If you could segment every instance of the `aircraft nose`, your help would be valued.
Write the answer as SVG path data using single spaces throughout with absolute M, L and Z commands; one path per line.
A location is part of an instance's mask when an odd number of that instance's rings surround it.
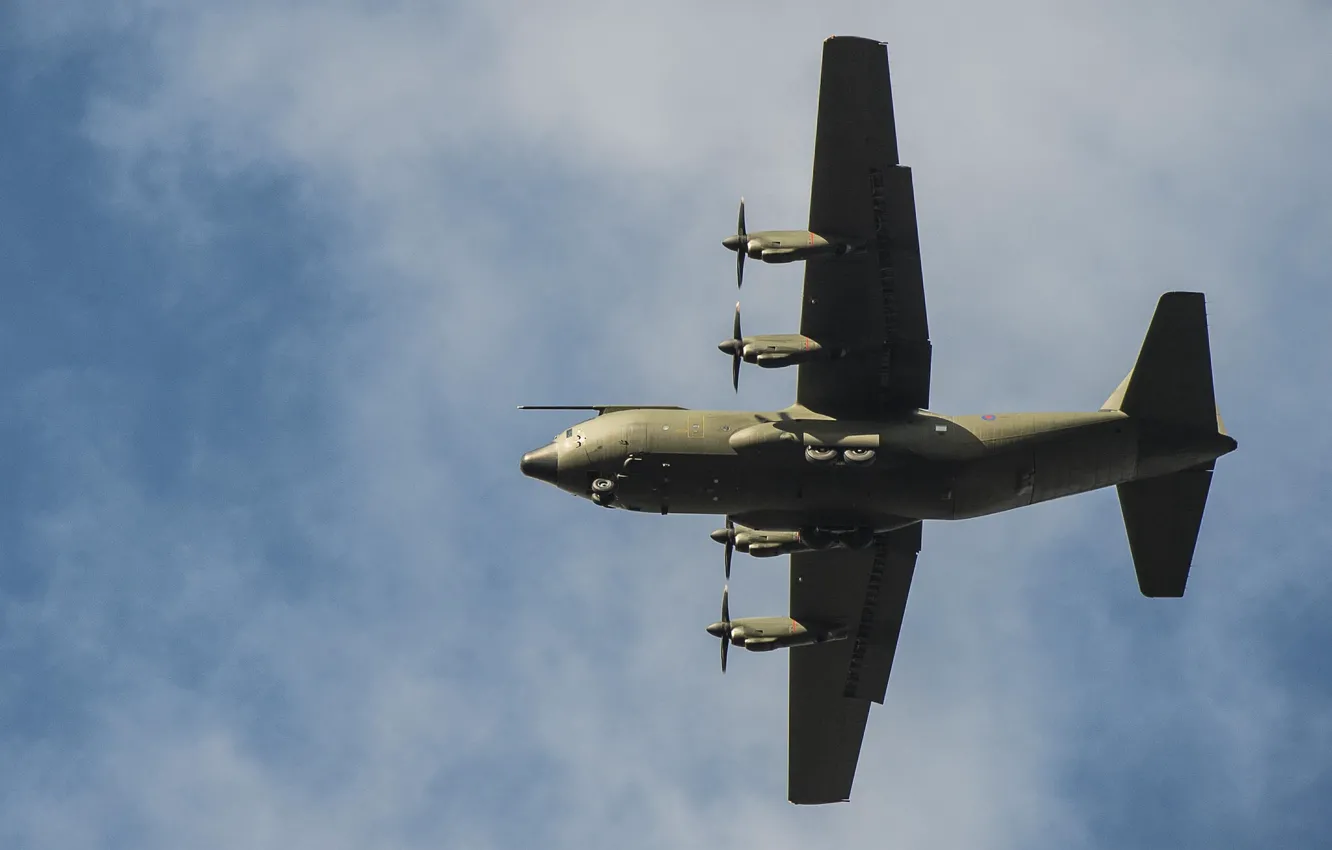
M 732 251 L 736 251 L 740 250 L 741 244 L 741 240 L 739 235 L 730 235 L 722 241 L 723 246 Z
M 526 476 L 552 484 L 556 484 L 558 480 L 558 448 L 552 443 L 524 454 L 520 462 L 520 470 Z
M 709 634 L 719 638 L 723 637 L 727 631 L 727 624 L 719 621 L 708 626 L 706 630 Z

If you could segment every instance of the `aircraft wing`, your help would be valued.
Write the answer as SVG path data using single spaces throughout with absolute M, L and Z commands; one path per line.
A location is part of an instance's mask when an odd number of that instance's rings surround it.
M 847 623 L 852 631 L 847 639 L 790 649 L 788 798 L 794 804 L 814 804 L 849 800 L 870 703 L 883 701 L 921 538 L 920 523 L 879 537 L 874 546 L 860 551 L 832 550 L 793 553 L 791 557 L 791 616 L 798 621 Z
M 824 42 L 809 220 L 809 231 L 828 237 L 839 237 L 864 248 L 845 255 L 811 259 L 806 263 L 800 333 L 828 348 L 847 350 L 843 359 L 810 362 L 799 366 L 797 402 L 815 411 L 839 418 L 869 418 L 928 407 L 931 359 L 911 172 L 899 164 L 886 45 L 865 38 L 833 37 Z

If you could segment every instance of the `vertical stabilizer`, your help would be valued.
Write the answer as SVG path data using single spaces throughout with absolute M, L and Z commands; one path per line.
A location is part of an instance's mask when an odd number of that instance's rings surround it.
M 1133 374 L 1131 370 L 1102 405 L 1100 410 L 1105 411 L 1120 410 L 1125 392 Z
M 1119 409 L 1133 417 L 1206 433 L 1217 432 L 1219 423 L 1215 402 L 1205 304 L 1203 293 L 1171 292 L 1161 296 L 1134 368 L 1104 405 L 1104 409 Z

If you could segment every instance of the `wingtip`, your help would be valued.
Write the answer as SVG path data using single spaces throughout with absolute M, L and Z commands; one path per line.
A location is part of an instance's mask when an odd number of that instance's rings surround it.
M 826 45 L 835 41 L 858 41 L 873 44 L 887 46 L 888 42 L 882 40 L 861 36 L 834 35 L 830 35 L 823 40 L 823 44 Z

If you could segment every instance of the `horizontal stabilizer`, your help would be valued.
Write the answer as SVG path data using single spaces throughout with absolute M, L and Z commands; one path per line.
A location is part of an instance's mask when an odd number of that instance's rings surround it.
M 1181 597 L 1184 593 L 1212 476 L 1212 462 L 1205 466 L 1119 485 L 1118 490 L 1124 521 L 1141 592 L 1146 597 Z

